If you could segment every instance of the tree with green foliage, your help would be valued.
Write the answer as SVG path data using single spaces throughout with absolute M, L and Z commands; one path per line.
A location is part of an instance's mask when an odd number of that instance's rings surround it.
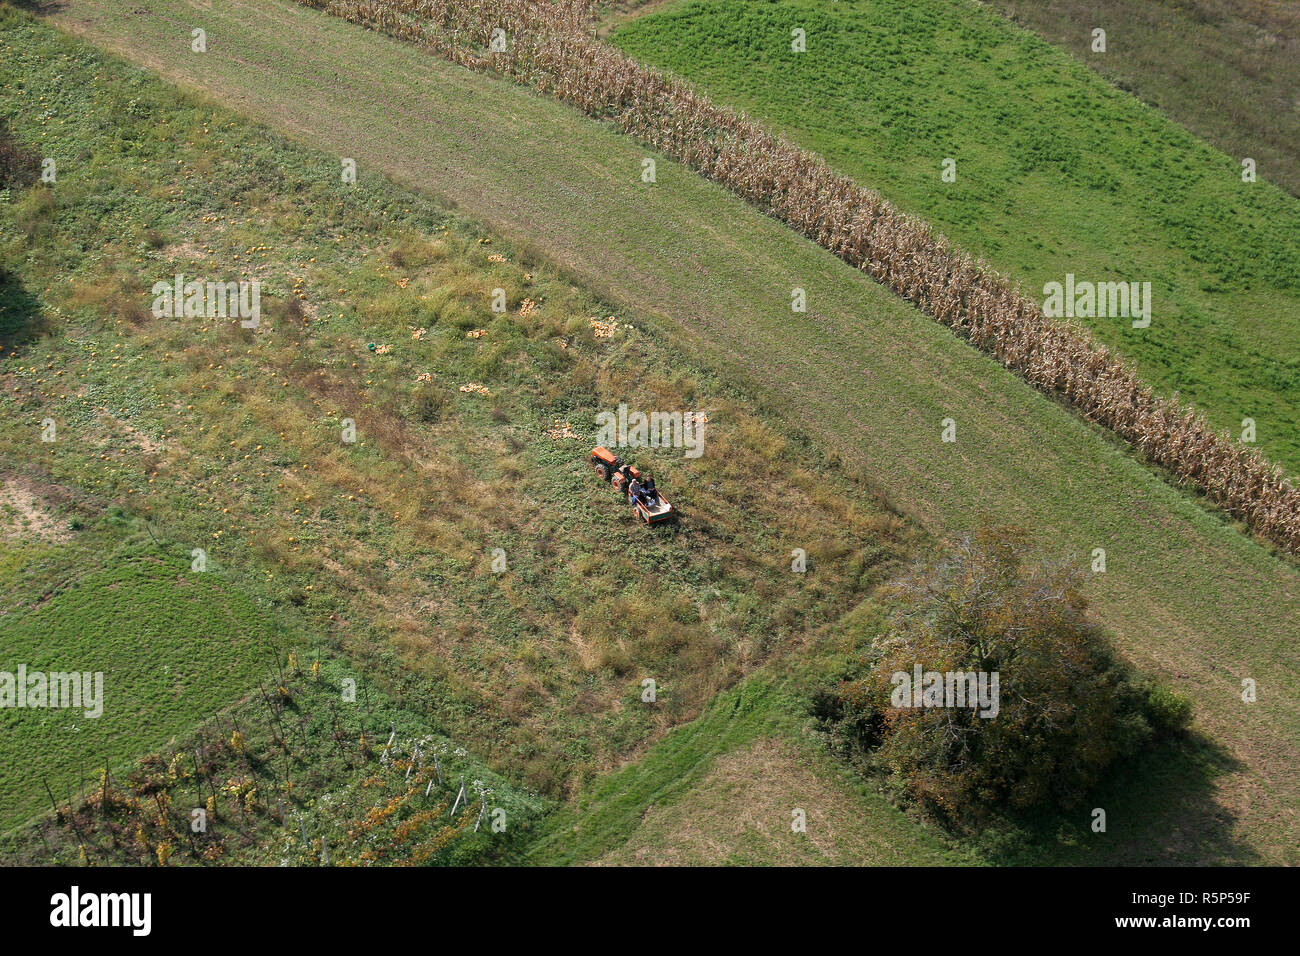
M 845 681 L 818 703 L 841 739 L 851 742 L 875 769 L 888 772 L 905 794 L 945 819 L 961 821 L 1000 807 L 1024 808 L 1077 802 L 1115 760 L 1135 753 L 1158 733 L 1181 731 L 1190 717 L 1190 703 L 1170 692 L 1137 682 L 1118 660 L 1105 633 L 1088 618 L 1081 573 L 1070 565 L 1043 561 L 1030 552 L 1025 535 L 1017 529 L 986 526 L 960 542 L 940 561 L 913 569 L 889 589 L 893 612 L 886 635 L 872 646 L 860 675 Z

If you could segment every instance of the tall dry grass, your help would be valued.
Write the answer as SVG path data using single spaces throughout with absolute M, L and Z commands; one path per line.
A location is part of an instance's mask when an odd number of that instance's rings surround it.
M 743 115 L 715 104 L 675 79 L 634 62 L 596 37 L 591 21 L 592 0 L 298 0 L 306 5 L 414 42 L 459 64 L 508 76 L 606 121 L 723 185 L 887 286 L 1048 394 L 1062 397 L 1089 419 L 1113 430 L 1150 459 L 1287 551 L 1300 553 L 1300 494 L 1278 467 L 1250 448 L 1212 430 L 1201 413 L 1153 392 L 1128 364 L 1077 326 L 1050 319 L 1007 278 L 958 250 L 926 224 L 899 211 L 878 194 L 831 170 L 822 158 L 769 133 Z M 488 49 L 495 29 L 504 29 L 509 44 L 503 53 Z

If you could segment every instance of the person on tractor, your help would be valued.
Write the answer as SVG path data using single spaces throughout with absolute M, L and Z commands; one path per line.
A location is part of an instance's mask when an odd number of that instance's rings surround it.
M 652 478 L 647 477 L 643 480 L 636 482 L 633 494 L 633 501 L 649 511 L 655 509 L 657 497 Z
M 643 494 L 643 487 L 639 479 L 634 477 L 627 486 L 630 500 L 634 503 L 638 502 L 641 498 Z

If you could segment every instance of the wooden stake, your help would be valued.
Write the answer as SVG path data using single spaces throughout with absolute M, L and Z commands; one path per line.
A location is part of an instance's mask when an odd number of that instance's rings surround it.
M 451 811 L 451 816 L 454 818 L 457 809 L 461 800 L 465 795 L 464 775 L 462 773 L 460 788 L 455 802 Z

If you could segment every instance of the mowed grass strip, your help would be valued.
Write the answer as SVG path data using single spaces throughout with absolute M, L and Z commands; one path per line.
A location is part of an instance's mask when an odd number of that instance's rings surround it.
M 830 5 L 812 0 L 779 0 L 773 3 L 683 0 L 629 22 L 610 41 L 642 62 L 671 70 L 722 104 L 739 108 L 931 224 L 957 244 L 1022 283 L 1026 296 L 1042 304 L 1047 282 L 1148 282 L 1152 290 L 1151 327 L 1135 329 L 1128 317 L 1079 318 L 1102 341 L 1133 361 L 1142 377 L 1161 394 L 1175 394 L 1205 410 L 1214 428 L 1239 438 L 1245 418 L 1254 420 L 1258 446 L 1292 476 L 1300 474 L 1300 202 L 1266 180 L 1244 183 L 1239 156 L 1227 156 L 1036 37 L 967 0 L 852 0 Z M 808 36 L 806 52 L 791 51 L 791 31 L 798 27 Z M 1125 57 L 1122 28 L 1108 57 Z M 955 161 L 955 182 L 942 179 L 946 160 Z
M 496 73 L 550 95 L 683 162 L 852 264 L 951 328 L 1052 397 L 1064 397 L 1085 418 L 1108 428 L 1260 534 L 1293 553 L 1300 551 L 1300 490 L 1284 479 L 1281 470 L 1253 449 L 1255 424 L 1245 418 L 1243 441 L 1215 432 L 1202 415 L 1189 411 L 1175 396 L 1157 397 L 1129 365 L 1060 317 L 1104 315 L 1134 319 L 1134 326 L 1149 324 L 1150 283 L 1082 282 L 1077 290 L 1069 273 L 1041 309 L 1010 281 L 956 249 L 921 220 L 904 215 L 874 191 L 831 169 L 821 157 L 772 134 L 728 107 L 717 106 L 675 78 L 646 67 L 588 35 L 587 5 L 579 5 L 581 15 L 502 0 L 500 12 L 477 16 L 463 4 L 400 0 L 362 6 L 331 0 L 300 0 L 303 4 L 402 39 L 472 69 Z M 502 56 L 482 55 L 503 16 L 511 20 L 517 43 Z
M 443 196 L 657 321 L 703 362 L 747 385 L 780 413 L 842 456 L 853 477 L 888 490 L 898 505 L 938 535 L 968 530 L 983 513 L 1027 525 L 1045 548 L 1086 558 L 1097 546 L 1107 550 L 1107 572 L 1093 578 L 1094 609 L 1140 666 L 1159 671 L 1196 700 L 1201 728 L 1225 742 L 1240 769 L 1221 781 L 1219 798 L 1240 810 L 1242 836 L 1272 859 L 1294 859 L 1300 727 L 1295 637 L 1300 613 L 1300 583 L 1294 566 L 1280 561 L 1138 463 L 1119 447 L 842 263 L 660 156 L 655 185 L 640 182 L 645 150 L 571 111 L 504 82 L 441 63 L 410 47 L 287 2 L 231 4 L 215 11 L 183 0 L 162 1 L 140 16 L 120 0 L 69 0 L 56 22 L 319 146 Z M 1242 705 L 1239 682 L 1254 674 L 1269 690 L 1255 705 Z M 189 54 L 190 21 L 208 23 L 209 53 Z M 790 313 L 790 289 L 798 284 L 809 292 L 809 313 Z M 944 417 L 957 421 L 957 443 L 939 441 Z

